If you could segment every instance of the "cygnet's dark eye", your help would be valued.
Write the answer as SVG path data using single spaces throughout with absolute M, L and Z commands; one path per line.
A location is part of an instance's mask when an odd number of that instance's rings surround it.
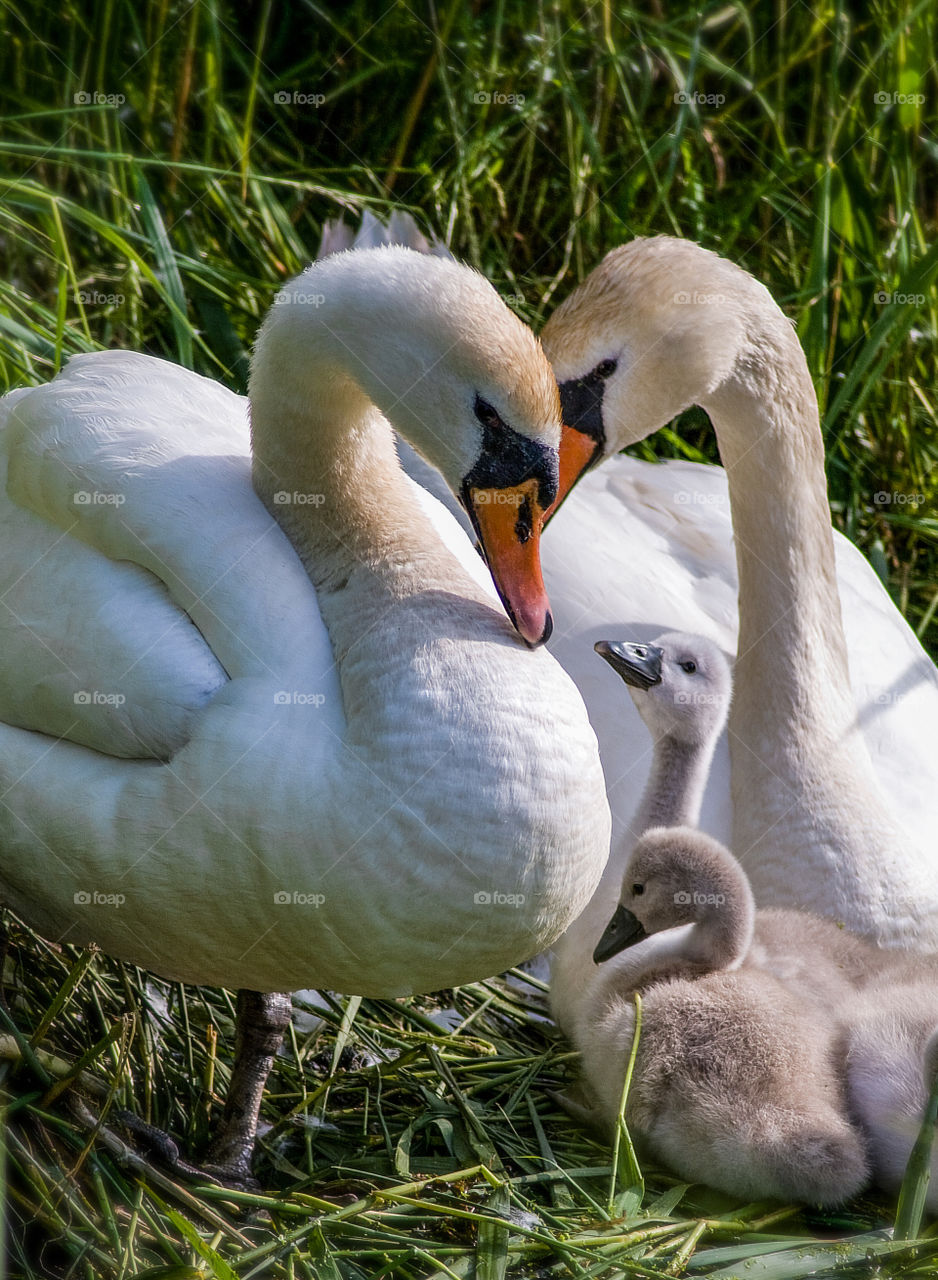
M 614 373 L 617 367 L 617 361 L 611 358 L 607 358 L 600 362 L 595 368 L 593 372 L 594 376 L 600 379 L 607 379 Z
M 640 883 L 636 883 L 632 885 L 632 891 L 633 895 L 638 896 L 642 895 L 644 892 L 644 885 Z
M 697 664 L 692 660 L 688 660 L 680 663 L 679 664 L 683 671 L 689 674 L 694 674 L 697 670 Z
M 504 427 L 504 422 L 494 407 L 486 401 L 477 395 L 475 400 L 474 409 L 475 415 L 483 426 L 493 429 Z

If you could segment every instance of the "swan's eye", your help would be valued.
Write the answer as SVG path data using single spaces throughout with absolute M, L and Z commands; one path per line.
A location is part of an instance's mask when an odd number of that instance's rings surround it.
M 683 671 L 689 674 L 694 674 L 697 670 L 697 664 L 692 660 L 688 660 L 680 663 L 679 664 Z
M 491 429 L 504 428 L 505 424 L 496 409 L 477 394 L 474 406 L 475 415 L 483 426 Z
M 615 371 L 617 367 L 617 360 L 609 358 L 602 361 L 596 366 L 593 372 L 594 376 L 604 380 L 610 377 Z
M 636 883 L 632 885 L 632 891 L 633 895 L 638 896 L 642 895 L 644 892 L 644 885 L 640 883 Z

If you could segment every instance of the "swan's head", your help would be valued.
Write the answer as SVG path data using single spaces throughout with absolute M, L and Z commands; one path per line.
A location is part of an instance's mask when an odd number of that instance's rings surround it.
M 551 316 L 543 330 L 542 341 L 559 383 L 564 417 L 559 504 L 584 470 L 657 430 L 689 406 L 704 402 L 732 371 L 742 350 L 753 314 L 782 316 L 766 290 L 742 269 L 690 241 L 667 237 L 635 240 L 611 251 Z
M 744 939 L 751 935 L 755 910 L 748 882 L 735 858 L 723 844 L 691 827 L 661 828 L 648 829 L 636 843 L 623 878 L 619 905 L 594 951 L 594 961 L 599 964 L 653 934 L 690 923 L 723 932 L 729 918 Z
M 506 611 L 527 643 L 537 645 L 550 635 L 551 619 L 539 561 L 539 539 L 545 513 L 557 496 L 561 416 L 556 380 L 537 338 L 508 308 L 482 275 L 450 259 L 431 257 L 400 246 L 338 253 L 316 263 L 280 293 L 286 305 L 274 306 L 259 335 L 251 383 L 252 419 L 256 446 L 265 421 L 275 422 L 292 395 L 298 411 L 316 397 L 324 382 L 345 397 L 350 416 L 368 422 L 368 401 L 443 475 L 470 515 Z
M 655 741 L 667 737 L 692 748 L 711 747 L 725 725 L 732 693 L 732 679 L 729 663 L 720 648 L 706 637 L 673 632 L 661 635 L 652 643 L 625 641 L 598 641 L 594 649 L 617 673 L 627 685 L 636 707 Z

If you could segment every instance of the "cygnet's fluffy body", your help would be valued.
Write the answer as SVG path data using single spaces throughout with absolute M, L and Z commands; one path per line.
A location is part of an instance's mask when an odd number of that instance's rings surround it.
M 631 992 L 642 991 L 643 1024 L 626 1119 L 640 1148 L 687 1180 L 706 1182 L 731 1194 L 837 1204 L 857 1193 L 870 1177 L 863 1139 L 849 1118 L 839 1057 L 838 1026 L 815 1001 L 760 968 L 729 957 L 734 934 L 751 936 L 754 912 L 751 899 L 718 901 L 720 892 L 693 887 L 712 881 L 697 878 L 696 863 L 705 868 L 723 846 L 691 828 L 654 828 L 638 842 L 628 872 L 629 898 L 642 914 L 620 907 L 609 930 L 635 934 L 637 952 L 652 950 L 652 955 L 617 973 L 604 964 L 586 987 L 574 1038 L 582 1055 L 584 1077 L 596 1101 L 596 1120 L 609 1131 L 615 1123 L 634 1026 Z M 725 923 L 700 935 L 694 915 L 724 911 Z M 616 943 L 608 929 L 596 948 L 598 955 Z

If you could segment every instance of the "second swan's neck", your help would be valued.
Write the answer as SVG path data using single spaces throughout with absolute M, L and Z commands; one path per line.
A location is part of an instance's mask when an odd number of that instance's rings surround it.
M 908 856 L 903 873 L 902 835 L 880 788 L 858 726 L 851 689 L 826 488 L 823 447 L 813 387 L 795 333 L 779 312 L 754 329 L 732 375 L 703 403 L 713 422 L 728 478 L 739 576 L 739 639 L 728 728 L 732 766 L 733 848 L 749 874 L 757 899 L 779 905 L 810 906 L 872 936 L 897 938 L 922 909 Z M 810 871 L 812 882 L 805 887 L 791 872 L 796 866 Z

